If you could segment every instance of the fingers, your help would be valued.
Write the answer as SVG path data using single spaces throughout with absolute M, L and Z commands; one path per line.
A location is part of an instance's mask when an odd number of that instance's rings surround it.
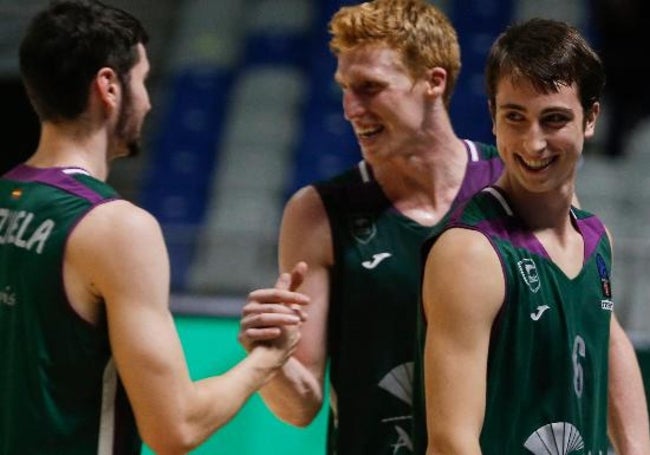
M 263 327 L 285 325 L 296 325 L 302 322 L 302 317 L 290 308 L 279 305 L 261 305 L 247 305 L 242 311 L 241 326 L 246 328 L 251 327 Z
M 299 318 L 299 322 L 304 322 L 307 318 L 307 314 L 301 305 L 290 305 L 266 303 L 250 302 L 242 308 L 242 318 L 254 314 L 272 314 L 274 313 L 295 316 Z
M 250 344 L 251 343 L 262 341 L 266 341 L 275 339 L 281 335 L 281 330 L 277 327 L 269 327 L 265 328 L 250 328 L 243 331 L 240 335 L 240 339 L 245 336 Z
M 276 288 L 269 288 L 265 289 L 259 289 L 251 292 L 248 296 L 248 302 L 256 302 L 266 304 L 284 304 L 289 305 L 294 304 L 301 305 L 305 305 L 309 303 L 309 297 L 304 294 Z M 288 281 L 289 274 L 282 274 L 286 276 Z M 282 277 L 278 279 L 279 283 Z
M 273 288 L 259 289 L 251 292 L 248 296 L 248 303 L 243 307 L 238 338 L 240 342 L 248 352 L 259 342 L 269 342 L 281 349 L 288 349 L 292 351 L 300 338 L 299 325 L 307 319 L 307 313 L 302 307 L 309 303 L 309 297 L 296 291 L 303 283 L 308 270 L 307 264 L 301 261 L 296 264 L 290 272 L 285 272 L 280 274 Z
M 287 305 L 306 305 L 309 301 L 309 297 L 303 293 L 295 292 L 298 287 L 302 284 L 305 278 L 308 268 L 306 263 L 301 261 L 296 264 L 290 273 L 286 272 L 280 274 L 273 288 L 267 288 L 255 290 L 248 294 L 248 302 L 271 303 L 281 303 Z
M 300 318 L 300 322 L 304 322 L 307 320 L 308 316 L 307 312 L 300 306 L 298 305 L 292 305 L 288 308 L 290 308 L 294 314 Z
M 240 323 L 239 342 L 248 349 L 256 342 L 272 340 L 280 337 L 287 328 L 299 326 L 306 318 L 306 313 L 299 307 L 293 309 L 282 304 L 265 304 L 253 302 L 244 306 Z

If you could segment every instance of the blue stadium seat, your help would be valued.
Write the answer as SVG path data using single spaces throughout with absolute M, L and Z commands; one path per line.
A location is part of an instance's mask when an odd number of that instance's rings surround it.
M 171 234 L 180 228 L 196 230 L 203 220 L 209 187 L 216 166 L 217 146 L 232 80 L 232 72 L 217 68 L 193 68 L 181 70 L 171 78 L 168 91 L 169 100 L 153 141 L 152 153 L 154 154 L 142 187 L 141 203 L 161 222 L 166 236 L 172 263 L 172 289 L 180 290 L 184 287 L 186 269 L 190 262 L 196 236 L 176 237 Z

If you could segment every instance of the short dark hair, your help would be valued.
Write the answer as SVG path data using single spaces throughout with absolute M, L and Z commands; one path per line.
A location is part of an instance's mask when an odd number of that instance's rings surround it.
M 514 81 L 522 79 L 528 81 L 542 93 L 556 92 L 560 85 L 571 85 L 576 82 L 581 104 L 585 112 L 590 111 L 594 103 L 600 100 L 605 81 L 604 69 L 601 60 L 577 29 L 564 22 L 555 20 L 535 18 L 510 27 L 498 37 L 490 49 L 486 66 L 486 88 L 489 101 L 494 107 L 497 85 L 502 77 L 509 77 Z
M 140 21 L 125 11 L 94 0 L 60 0 L 51 2 L 47 8 L 36 15 L 30 23 L 20 46 L 20 66 L 23 82 L 35 110 L 41 120 L 75 119 L 86 109 L 90 84 L 99 69 L 106 66 L 114 69 L 123 84 L 127 82 L 129 72 L 138 62 L 137 44 L 147 44 L 148 35 Z

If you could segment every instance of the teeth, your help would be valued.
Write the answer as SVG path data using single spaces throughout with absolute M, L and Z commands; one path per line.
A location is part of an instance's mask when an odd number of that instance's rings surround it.
M 525 164 L 527 166 L 532 169 L 537 170 L 541 169 L 545 167 L 552 161 L 551 157 L 543 159 L 528 159 L 521 157 L 521 159 Z
M 356 133 L 357 131 L 357 135 L 362 136 L 369 136 L 377 133 L 381 130 L 382 126 L 376 126 L 378 127 L 368 128 L 357 128 Z

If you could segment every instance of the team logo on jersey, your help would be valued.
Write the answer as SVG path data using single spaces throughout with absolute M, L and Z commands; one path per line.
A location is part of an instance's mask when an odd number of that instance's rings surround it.
M 365 244 L 369 242 L 376 234 L 376 226 L 373 219 L 369 216 L 363 215 L 355 215 L 350 221 L 350 230 L 353 237 L 359 242 Z
M 394 368 L 385 375 L 377 385 L 412 408 L 412 394 L 413 390 L 412 383 L 414 362 L 407 362 Z M 412 419 L 412 415 L 404 415 L 383 419 L 382 422 L 392 424 L 396 434 L 396 440 L 392 445 L 393 455 L 398 455 L 404 453 L 413 453 L 413 445 L 409 430 Z M 404 429 L 404 422 L 409 425 Z
M 603 295 L 607 299 L 611 299 L 612 296 L 611 291 L 611 287 L 608 269 L 606 264 L 603 258 L 600 254 L 596 254 L 596 261 L 598 272 L 600 279 Z
M 19 199 L 22 195 L 23 194 L 23 190 L 20 188 L 16 188 L 12 190 L 11 194 L 11 198 L 15 200 Z
M 547 305 L 539 305 L 541 306 L 537 306 L 536 311 L 531 313 L 530 314 L 530 318 L 535 322 L 539 321 L 542 316 L 546 311 L 550 309 L 551 308 Z
M 543 426 L 534 431 L 524 443 L 524 447 L 535 455 L 545 455 L 549 454 L 568 455 L 578 453 L 584 449 L 584 441 L 578 429 L 570 423 L 566 422 L 555 422 Z
M 392 256 L 392 254 L 387 252 L 378 253 L 373 255 L 371 260 L 367 260 L 362 262 L 363 267 L 369 270 L 375 269 L 378 265 L 386 259 Z
M 600 279 L 603 296 L 604 297 L 601 301 L 601 309 L 608 311 L 613 311 L 613 302 L 611 299 L 612 295 L 611 290 L 611 286 L 608 269 L 605 261 L 601 255 L 597 253 L 596 257 L 596 261 L 598 272 Z
M 526 258 L 521 260 L 517 263 L 518 269 L 524 281 L 529 288 L 531 292 L 535 293 L 539 291 L 540 287 L 540 280 L 536 266 L 534 261 L 530 258 Z

